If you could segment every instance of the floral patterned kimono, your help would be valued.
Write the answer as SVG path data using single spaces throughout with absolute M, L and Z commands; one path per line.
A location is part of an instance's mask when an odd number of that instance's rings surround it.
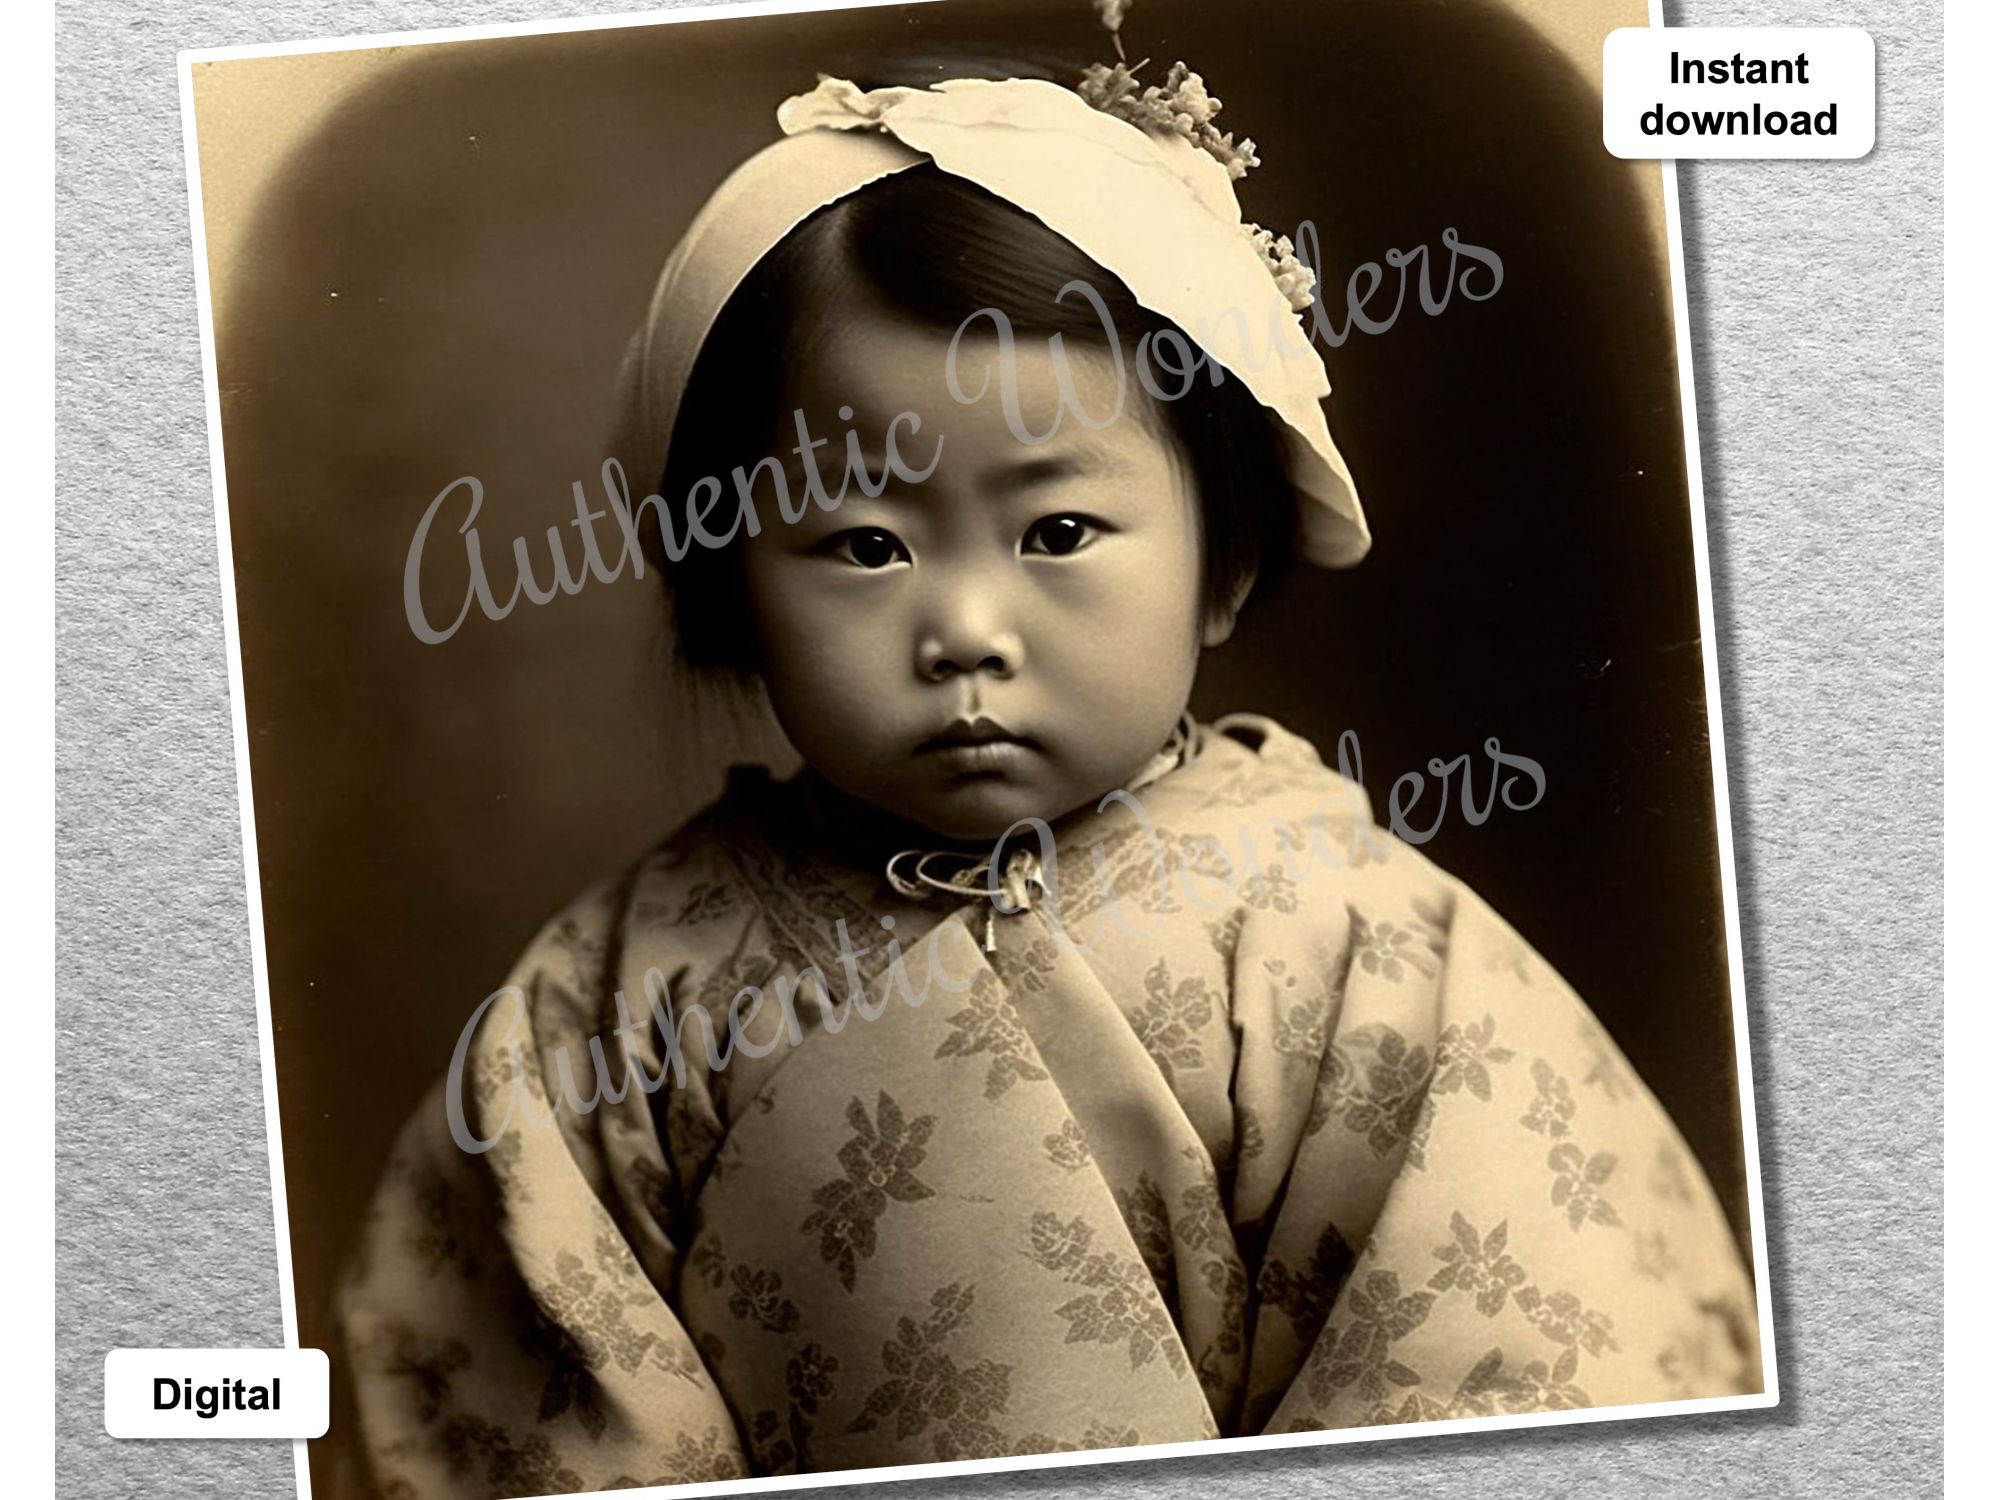
M 1059 824 L 1026 900 L 902 895 L 880 869 L 835 858 L 804 785 L 739 771 L 727 796 L 621 878 L 589 892 L 548 925 L 468 1031 L 451 1076 L 410 1121 L 384 1177 L 340 1303 L 370 1491 L 416 1497 L 521 1495 L 1713 1396 L 1760 1389 L 1756 1305 L 1724 1215 L 1680 1135 L 1579 999 L 1474 893 L 1371 825 L 1364 795 L 1277 724 L 1242 715 L 1199 730 L 1179 770 Z

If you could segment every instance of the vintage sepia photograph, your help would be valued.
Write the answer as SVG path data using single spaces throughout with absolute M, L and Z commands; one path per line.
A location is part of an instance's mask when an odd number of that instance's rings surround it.
M 1732 855 L 1673 168 L 1611 157 L 1601 141 L 1604 36 L 1650 20 L 1640 0 L 1277 0 L 1253 10 L 1185 0 L 935 0 L 691 7 L 655 15 L 183 54 L 181 73 L 288 1337 L 331 1358 L 333 1422 L 299 1452 L 313 1500 L 419 1500 L 830 1483 L 1767 1406 L 1778 1401 Z

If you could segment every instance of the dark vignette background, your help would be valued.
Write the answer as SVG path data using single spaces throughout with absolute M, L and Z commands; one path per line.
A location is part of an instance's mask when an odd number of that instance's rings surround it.
M 597 471 L 618 360 L 662 257 L 707 191 L 774 132 L 771 109 L 822 70 L 867 79 L 895 55 L 1022 53 L 1091 62 L 1107 52 L 1081 0 L 954 4 L 412 48 L 299 151 L 264 204 L 229 292 L 217 347 L 301 1342 L 328 1347 L 331 1280 L 391 1138 L 541 917 L 581 885 L 636 855 L 715 791 L 725 761 L 759 747 L 664 700 L 660 613 L 648 583 L 602 587 L 422 646 L 402 620 L 401 571 L 411 529 L 432 495 L 462 473 L 482 477 L 488 554 L 570 515 L 569 484 Z M 1628 170 L 1601 150 L 1597 95 L 1528 25 L 1472 0 L 1359 0 L 1248 13 L 1151 0 L 1127 24 L 1132 57 L 1187 58 L 1230 105 L 1222 123 L 1257 138 L 1267 163 L 1243 187 L 1245 213 L 1277 228 L 1313 218 L 1334 296 L 1353 266 L 1457 232 L 1505 260 L 1500 294 L 1427 317 L 1411 296 L 1392 330 L 1330 350 L 1332 428 L 1354 471 L 1378 540 L 1358 571 L 1301 574 L 1204 669 L 1197 711 L 1267 711 L 1331 753 L 1342 730 L 1355 730 L 1379 815 L 1395 776 L 1498 739 L 1548 771 L 1543 804 L 1472 828 L 1454 811 L 1426 852 L 1472 884 L 1581 991 L 1685 1130 L 1743 1234 L 1747 1231 L 1696 589 L 1670 306 L 1659 250 Z

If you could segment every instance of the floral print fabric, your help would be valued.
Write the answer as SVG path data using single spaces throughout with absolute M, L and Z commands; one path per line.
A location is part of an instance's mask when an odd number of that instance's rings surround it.
M 368 1485 L 391 1498 L 522 1495 L 1714 1396 L 1759 1388 L 1755 1300 L 1722 1212 L 1677 1131 L 1578 998 L 1469 890 L 1372 826 L 1361 793 L 1278 725 L 1245 716 L 1199 730 L 1189 762 L 1128 801 L 1064 821 L 1044 899 L 989 923 L 990 905 L 915 902 L 825 846 L 806 795 L 755 774 L 621 879 L 588 892 L 540 934 L 471 1037 L 460 1084 L 464 1121 L 480 1152 L 455 1145 L 441 1090 L 411 1120 L 383 1178 L 340 1302 Z

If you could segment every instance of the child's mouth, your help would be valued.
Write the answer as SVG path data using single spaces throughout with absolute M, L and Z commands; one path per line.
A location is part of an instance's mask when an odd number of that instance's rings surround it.
M 917 746 L 917 754 L 960 774 L 1001 773 L 1018 766 L 1039 747 L 1033 739 L 1015 734 L 994 720 L 982 716 L 971 720 L 958 720 Z

